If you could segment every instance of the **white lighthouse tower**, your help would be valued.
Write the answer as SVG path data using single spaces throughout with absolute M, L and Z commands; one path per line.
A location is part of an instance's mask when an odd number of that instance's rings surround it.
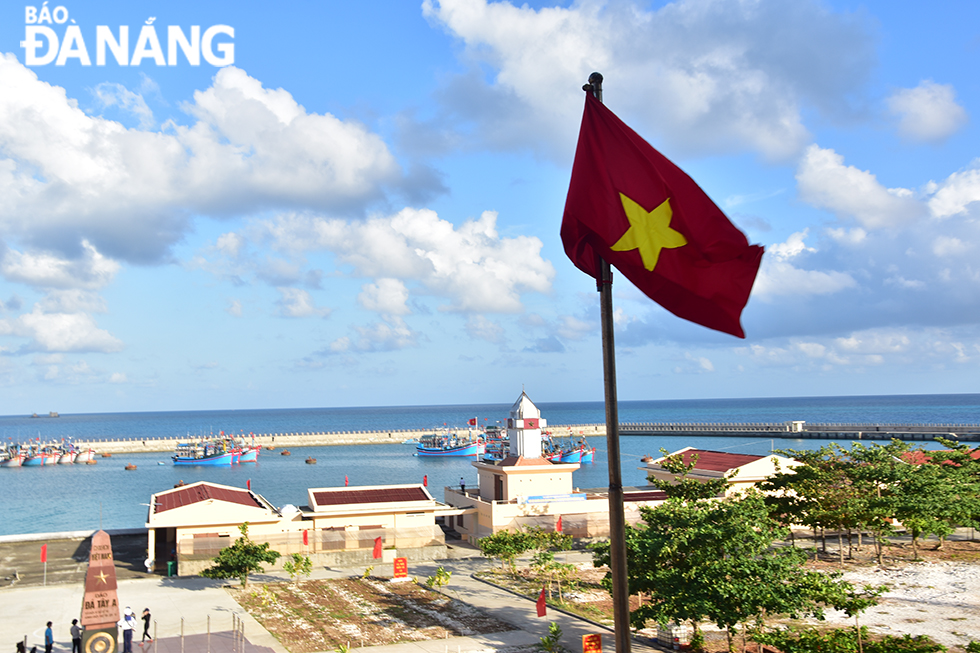
M 501 512 L 492 518 L 488 513 L 478 517 L 480 529 L 490 528 L 489 532 L 496 532 L 504 523 L 511 524 L 516 515 L 538 511 L 541 515 L 548 514 L 546 505 L 541 503 L 527 504 L 529 498 L 540 497 L 569 496 L 572 492 L 572 473 L 580 467 L 579 463 L 553 463 L 542 457 L 541 432 L 546 423 L 539 410 L 523 391 L 511 409 L 507 421 L 507 432 L 509 440 L 509 454 L 499 462 L 480 461 L 471 463 L 478 471 L 479 498 L 485 502 L 503 502 L 510 505 L 508 517 Z
M 537 459 L 542 457 L 541 430 L 547 425 L 546 420 L 542 419 L 540 411 L 522 389 L 522 394 L 511 408 L 507 422 L 507 433 L 510 444 L 510 455 L 526 459 Z

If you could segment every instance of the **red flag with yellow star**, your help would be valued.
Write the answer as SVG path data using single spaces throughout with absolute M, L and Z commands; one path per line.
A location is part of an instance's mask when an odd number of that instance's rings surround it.
M 747 301 L 764 251 L 761 246 L 750 245 L 745 237 L 689 176 L 646 142 L 592 95 L 588 93 L 560 232 L 566 254 L 578 268 L 598 280 L 600 256 L 617 269 L 650 298 L 678 317 L 743 338 L 740 316 Z

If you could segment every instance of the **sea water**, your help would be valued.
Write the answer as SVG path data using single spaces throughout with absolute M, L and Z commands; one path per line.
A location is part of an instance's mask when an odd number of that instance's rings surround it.
M 308 505 L 308 488 L 361 485 L 428 482 L 428 490 L 440 501 L 445 486 L 476 485 L 476 471 L 466 458 L 421 458 L 414 456 L 414 443 L 294 448 L 291 456 L 281 456 L 281 449 L 260 452 L 259 463 L 222 467 L 173 467 L 168 453 L 119 454 L 97 460 L 97 464 L 0 469 L 0 535 L 78 530 L 135 528 L 145 526 L 151 494 L 172 488 L 179 480 L 188 483 L 203 480 L 243 488 L 248 484 L 275 505 Z M 506 418 L 510 404 L 447 406 L 330 408 L 62 415 L 57 417 L 0 416 L 0 435 L 6 441 L 119 438 L 154 438 L 227 432 L 282 433 L 332 431 L 362 431 L 459 427 L 475 417 L 481 425 L 495 425 Z M 975 424 L 980 422 L 980 395 L 954 395 L 741 399 L 620 402 L 620 422 L 781 422 L 800 419 L 812 422 Z M 763 455 L 774 449 L 807 449 L 825 445 L 828 441 L 677 436 L 621 436 L 621 463 L 624 485 L 646 485 L 640 457 L 690 447 Z M 602 402 L 538 404 L 549 425 L 604 423 L 604 408 Z M 588 443 L 597 448 L 596 463 L 584 464 L 572 477 L 576 488 L 601 488 L 609 484 L 605 438 L 591 438 Z M 306 457 L 317 458 L 317 464 L 305 464 Z M 137 470 L 124 470 L 128 463 L 136 464 Z

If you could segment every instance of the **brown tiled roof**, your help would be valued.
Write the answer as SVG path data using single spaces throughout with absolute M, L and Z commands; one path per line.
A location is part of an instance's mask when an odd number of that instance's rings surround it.
M 215 486 L 204 483 L 199 485 L 194 485 L 158 494 L 156 500 L 155 514 L 158 514 L 171 509 L 177 508 L 212 499 L 253 507 L 264 508 L 249 491 Z
M 692 449 L 683 452 L 682 456 L 684 464 L 689 464 L 693 456 L 697 455 L 698 459 L 695 469 L 724 472 L 760 460 L 763 456 Z
M 518 456 L 509 455 L 497 464 L 500 466 L 524 466 L 547 465 L 553 464 L 552 462 L 542 458 L 526 458 Z
M 630 492 L 624 493 L 624 501 L 628 502 L 649 501 L 666 501 L 667 497 L 666 492 L 659 490 L 654 490 L 650 491 Z
M 328 505 L 402 502 L 415 501 L 428 501 L 429 497 L 421 487 L 409 487 L 407 488 L 389 488 L 351 489 L 313 492 L 313 498 L 316 504 L 321 506 Z

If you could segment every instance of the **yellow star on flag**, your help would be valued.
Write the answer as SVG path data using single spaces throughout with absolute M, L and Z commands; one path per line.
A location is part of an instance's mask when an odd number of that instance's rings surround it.
M 617 251 L 627 251 L 638 249 L 645 268 L 651 272 L 656 267 L 662 248 L 677 248 L 686 245 L 687 241 L 683 235 L 670 227 L 672 212 L 668 198 L 653 210 L 648 212 L 640 205 L 622 193 L 619 193 L 630 227 L 625 233 L 610 249 Z
M 107 577 L 104 572 L 105 571 L 100 571 L 100 572 L 97 577 L 103 584 L 107 583 L 106 579 Z

